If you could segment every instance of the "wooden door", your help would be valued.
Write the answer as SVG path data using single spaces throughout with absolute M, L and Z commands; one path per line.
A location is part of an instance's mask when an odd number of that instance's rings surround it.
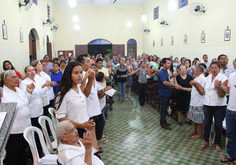
M 32 60 L 36 60 L 37 58 L 36 44 L 36 40 L 34 39 L 29 39 L 29 54 L 32 55 Z
M 88 45 L 75 45 L 75 54 L 77 58 L 80 54 L 88 54 Z
M 52 47 L 50 42 L 47 42 L 47 53 L 49 56 L 51 62 L 52 60 Z
M 137 51 L 136 46 L 136 44 L 128 44 L 127 49 L 127 55 L 129 59 L 131 57 L 136 59 L 137 57 L 136 49 Z
M 124 44 L 113 44 L 112 47 L 112 55 L 114 56 L 118 56 L 120 54 L 123 58 L 125 54 L 125 48 L 124 50 L 125 46 Z

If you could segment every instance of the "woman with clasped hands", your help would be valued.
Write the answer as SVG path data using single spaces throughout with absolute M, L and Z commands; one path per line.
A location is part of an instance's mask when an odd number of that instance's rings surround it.
M 83 139 L 80 139 L 78 133 L 76 126 L 71 123 L 70 121 L 66 120 L 64 120 L 57 125 L 56 129 L 56 133 L 58 144 L 58 149 L 57 147 L 58 153 L 58 162 L 62 164 L 63 165 L 104 165 L 104 163 L 97 157 L 93 154 L 98 150 L 97 142 L 95 134 L 94 129 L 90 130 L 86 129 L 87 132 L 83 134 Z
M 225 87 L 226 85 L 227 87 L 228 81 L 227 77 L 220 73 L 220 63 L 217 61 L 213 61 L 210 66 L 210 70 L 213 73 L 206 78 L 204 89 L 197 81 L 192 81 L 191 83 L 197 90 L 201 95 L 205 95 L 204 102 L 203 100 L 204 120 L 204 144 L 200 145 L 199 149 L 204 149 L 209 146 L 209 139 L 211 128 L 212 123 L 212 119 L 214 116 L 215 126 L 215 138 L 214 142 L 215 146 L 215 150 L 218 152 L 221 151 L 220 144 L 221 137 L 222 133 L 222 122 L 224 119 L 226 111 L 226 102 L 227 100 L 225 94 L 226 94 L 223 90 L 221 86 L 222 83 Z
M 27 127 L 31 126 L 30 115 L 29 103 L 31 99 L 32 95 L 31 95 L 35 88 L 34 84 L 30 84 L 26 86 L 26 89 L 27 93 L 24 93 L 21 89 L 17 87 L 19 78 L 16 74 L 14 70 L 7 70 L 2 74 L 1 79 L 1 87 L 3 87 L 3 92 L 2 103 L 13 103 L 13 102 L 17 103 L 16 108 L 16 116 L 14 120 L 14 121 L 6 147 L 6 157 L 4 161 L 4 164 L 11 165 L 19 165 L 26 164 L 26 157 L 25 152 L 27 145 L 27 143 L 23 136 L 23 132 Z

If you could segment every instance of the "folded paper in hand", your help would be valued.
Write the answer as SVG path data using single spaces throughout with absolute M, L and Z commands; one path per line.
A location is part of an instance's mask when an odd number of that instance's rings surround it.
M 107 91 L 106 90 L 105 94 L 112 97 L 116 91 L 117 90 L 111 89 Z

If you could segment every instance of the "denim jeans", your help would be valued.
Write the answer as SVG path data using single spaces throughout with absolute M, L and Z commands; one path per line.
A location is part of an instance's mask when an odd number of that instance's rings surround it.
M 225 106 L 209 106 L 203 105 L 204 115 L 204 140 L 205 142 L 209 142 L 209 139 L 211 130 L 212 120 L 214 116 L 215 126 L 215 137 L 214 144 L 220 144 L 222 133 L 222 123 L 224 119 L 227 107 Z
M 232 111 L 228 109 L 227 108 L 226 117 L 226 129 L 227 127 L 226 135 L 228 139 L 227 147 L 226 148 L 230 158 L 236 160 L 236 111 Z
M 125 92 L 126 82 L 117 82 L 118 86 L 118 92 L 119 92 L 118 96 L 119 100 L 122 100 L 120 101 L 125 100 Z
M 147 87 L 147 83 L 138 83 L 139 91 L 139 98 L 140 106 L 144 106 L 145 102 L 146 91 Z
M 166 124 L 167 123 L 166 119 L 166 115 L 167 109 L 169 105 L 170 99 L 170 97 L 160 97 L 161 106 L 160 115 L 160 125 Z

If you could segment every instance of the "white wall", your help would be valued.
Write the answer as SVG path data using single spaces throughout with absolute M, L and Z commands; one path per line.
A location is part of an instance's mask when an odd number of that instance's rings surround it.
M 56 22 L 61 26 L 55 34 L 56 44 L 56 50 L 74 50 L 76 44 L 87 44 L 91 41 L 100 38 L 105 39 L 109 41 L 113 44 L 125 44 L 125 54 L 127 54 L 127 41 L 132 38 L 137 41 L 137 53 L 140 54 L 142 53 L 142 21 L 141 23 L 142 7 L 140 6 L 94 6 L 82 5 L 71 8 L 67 5 L 55 5 L 55 14 L 57 17 Z M 78 23 L 73 23 L 72 18 L 74 15 L 78 15 L 79 19 Z M 132 21 L 132 26 L 128 28 L 126 24 L 128 20 Z M 74 27 L 77 24 L 80 26 L 80 30 L 76 31 Z
M 25 66 L 29 65 L 29 33 L 32 28 L 34 28 L 38 31 L 39 39 L 37 46 L 37 58 L 41 60 L 46 53 L 46 36 L 48 35 L 51 42 L 54 42 L 54 32 L 51 32 L 50 27 L 44 27 L 42 23 L 44 21 L 47 19 L 47 5 L 49 5 L 51 9 L 51 16 L 54 17 L 54 4 L 52 0 L 40 0 L 37 7 L 34 3 L 28 12 L 27 10 L 26 12 L 23 6 L 20 12 L 19 7 L 19 0 L 9 0 L 5 1 L 0 1 L 0 20 L 2 23 L 4 19 L 6 22 L 8 33 L 8 40 L 3 40 L 2 33 L 0 31 L 0 60 L 1 64 L 0 67 L 0 71 L 2 71 L 2 62 L 5 60 L 10 60 L 18 71 L 20 71 L 23 75 L 23 70 Z M 22 44 L 20 41 L 20 36 L 19 32 L 21 26 L 23 31 L 23 37 L 24 41 Z M 45 46 L 43 46 L 43 36 L 45 40 Z
M 236 0 L 223 0 L 225 1 L 218 0 L 210 1 L 204 0 L 200 0 L 196 1 L 205 5 L 207 10 L 205 16 L 195 16 L 190 13 L 189 6 L 196 0 L 189 0 L 189 5 L 182 8 L 171 11 L 168 6 L 169 0 L 150 0 L 144 7 L 143 14 L 147 14 L 148 19 L 147 23 L 143 23 L 143 26 L 148 28 L 152 31 L 148 34 L 143 34 L 143 51 L 144 51 L 150 54 L 156 54 L 161 57 L 166 57 L 170 55 L 180 57 L 184 56 L 191 59 L 198 56 L 201 60 L 203 54 L 208 54 L 210 60 L 215 57 L 222 53 L 223 53 L 228 55 L 230 60 L 229 64 L 232 65 L 232 61 L 236 56 L 236 32 L 236 23 L 235 18 L 236 12 L 235 8 L 236 4 Z M 153 9 L 159 5 L 159 18 L 164 18 L 170 22 L 169 28 L 162 28 L 157 25 L 157 20 L 153 21 Z M 231 30 L 231 41 L 224 41 L 224 31 L 228 25 Z M 206 35 L 206 42 L 201 44 L 200 40 L 200 36 L 203 30 Z M 183 39 L 185 34 L 188 36 L 187 45 L 183 45 Z M 171 39 L 172 35 L 174 38 L 174 46 L 171 46 Z M 160 46 L 160 41 L 163 37 L 163 47 Z M 157 46 L 153 47 L 153 40 L 155 40 L 156 45 Z

